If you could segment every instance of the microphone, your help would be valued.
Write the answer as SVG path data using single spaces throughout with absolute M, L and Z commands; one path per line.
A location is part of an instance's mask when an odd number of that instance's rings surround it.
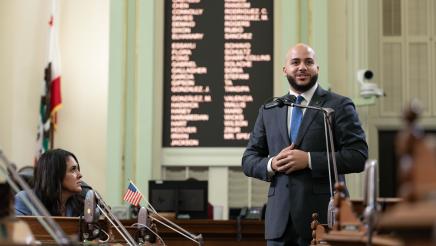
M 100 194 L 96 191 L 95 192 L 95 197 L 97 201 L 97 207 L 105 217 L 114 227 L 123 238 L 129 246 L 135 246 L 139 245 L 136 242 L 124 226 L 113 213 L 110 208 L 103 199 Z
M 137 224 L 138 224 L 137 228 L 139 232 L 138 234 L 139 234 L 137 239 L 138 241 L 141 245 L 145 243 L 146 242 L 151 243 L 155 243 L 156 241 L 156 237 L 151 231 L 150 233 L 151 227 L 151 223 L 147 209 L 145 207 L 141 207 L 138 214 L 138 219 Z
M 97 207 L 101 212 L 104 216 L 112 225 L 118 232 L 121 235 L 128 245 L 134 246 L 138 245 L 136 242 L 124 226 L 112 212 L 111 208 L 108 206 L 101 196 L 96 190 L 95 193 L 95 197 L 97 200 Z
M 276 107 L 281 107 L 290 103 L 295 103 L 296 99 L 297 98 L 293 95 L 287 94 L 281 97 L 275 97 L 271 102 L 267 103 L 264 105 L 264 109 L 270 109 Z
M 377 176 L 378 176 L 377 171 L 377 160 L 368 160 L 365 165 L 364 182 L 364 205 L 366 205 L 363 216 L 366 223 L 367 229 L 368 245 L 372 245 L 373 231 L 377 217 L 377 199 L 378 195 Z
M 335 223 L 335 216 L 337 211 L 334 205 L 334 192 L 332 184 L 332 176 L 331 171 L 330 156 L 333 164 L 333 171 L 335 182 L 339 182 L 336 161 L 334 143 L 333 137 L 332 122 L 332 116 L 335 110 L 331 108 L 318 107 L 306 105 L 296 104 L 290 99 L 286 100 L 286 99 L 282 102 L 286 105 L 292 107 L 296 107 L 314 110 L 320 111 L 323 113 L 325 134 L 326 154 L 328 168 L 330 189 L 331 198 L 327 210 L 327 224 L 331 229 Z
M 330 108 L 320 107 L 305 105 L 297 104 L 295 103 L 296 99 L 296 97 L 292 95 L 289 95 L 289 97 L 285 97 L 282 102 L 283 102 L 284 105 L 292 107 L 297 107 L 302 108 L 315 110 L 323 112 L 327 117 L 329 117 L 334 113 L 334 109 Z
M 175 223 L 156 212 L 156 210 L 149 204 L 151 208 L 150 209 L 146 208 L 148 211 L 152 213 L 152 220 L 164 226 L 182 236 L 196 243 L 200 246 L 204 246 L 204 240 L 202 234 L 196 235 L 191 234 L 191 233 L 179 226 Z M 161 237 L 160 240 L 162 240 Z
M 141 207 L 138 214 L 138 224 L 147 226 L 148 227 L 150 226 L 150 222 L 148 216 L 148 212 L 146 208 L 145 207 Z
M 96 224 L 97 223 L 99 216 L 99 212 L 98 214 L 96 199 L 95 194 L 93 190 L 89 190 L 86 194 L 85 200 L 84 203 L 84 213 L 85 227 L 85 231 L 82 233 L 83 239 L 88 240 L 92 240 L 98 237 L 100 233 L 99 225 L 98 227 Z
M 272 102 L 267 103 L 264 105 L 264 109 L 270 109 L 276 107 L 282 107 L 284 105 L 283 100 L 279 97 L 275 98 L 271 101 Z
M 91 190 L 89 190 L 86 194 L 86 195 L 84 203 L 84 219 L 86 223 L 93 223 L 97 221 L 96 214 L 96 209 L 97 205 L 96 204 L 96 200 L 94 192 Z

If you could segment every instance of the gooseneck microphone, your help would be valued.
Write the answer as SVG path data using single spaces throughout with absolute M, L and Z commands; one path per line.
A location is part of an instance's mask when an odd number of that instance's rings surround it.
M 84 219 L 86 223 L 93 223 L 97 222 L 98 218 L 98 216 L 96 216 L 96 209 L 97 207 L 95 195 L 93 190 L 89 190 L 86 194 L 86 195 L 84 203 Z
M 138 231 L 136 240 L 137 239 L 140 245 L 144 245 L 146 242 L 149 243 L 155 243 L 156 241 L 156 237 L 159 237 L 159 238 L 163 243 L 163 241 L 156 232 L 154 232 L 152 226 L 151 219 L 149 218 L 149 214 L 146 208 L 145 207 L 141 207 L 138 213 L 137 224 L 137 229 Z
M 367 228 L 367 239 L 368 237 L 367 245 L 372 245 L 373 231 L 377 218 L 377 214 L 378 206 L 377 208 L 378 187 L 377 183 L 378 171 L 377 173 L 378 167 L 376 160 L 367 160 L 365 164 L 364 183 L 364 205 L 366 205 L 363 215 Z
M 269 103 L 264 104 L 264 109 L 270 109 L 276 107 L 281 107 L 286 106 L 303 108 L 316 110 L 321 111 L 328 116 L 332 115 L 335 111 L 331 108 L 318 107 L 306 105 L 296 104 L 296 96 L 288 94 L 287 94 L 281 97 L 277 97 L 273 98 Z
M 157 222 L 162 225 L 184 237 L 196 243 L 200 246 L 204 246 L 204 240 L 202 234 L 194 235 L 189 232 L 175 223 L 161 215 L 152 207 L 150 203 L 146 202 L 150 205 L 150 208 L 146 207 L 144 208 L 149 211 L 152 216 L 152 220 L 153 222 Z
M 97 222 L 98 222 L 99 216 L 99 211 L 97 208 L 97 203 L 94 191 L 92 190 L 88 190 L 84 201 L 84 216 L 85 226 L 84 230 L 81 234 L 84 240 L 94 240 L 94 239 L 99 237 L 101 229 Z
M 320 111 L 323 113 L 325 135 L 326 153 L 329 177 L 330 192 L 331 196 L 328 206 L 327 210 L 327 224 L 331 229 L 335 223 L 335 219 L 336 209 L 334 205 L 334 194 L 332 178 L 331 169 L 330 158 L 332 159 L 333 167 L 333 171 L 335 182 L 339 182 L 336 161 L 334 142 L 333 137 L 332 122 L 332 118 L 334 111 L 332 108 L 317 107 L 313 106 L 297 104 L 285 101 L 284 104 L 288 106 L 295 107 L 310 109 Z
M 334 112 L 335 111 L 331 108 L 319 107 L 307 105 L 296 104 L 296 97 L 293 95 L 286 95 L 288 96 L 281 97 L 283 101 L 282 100 L 283 104 L 284 105 L 292 107 L 297 107 L 302 108 L 315 110 L 323 112 L 328 119 L 328 121 L 330 117 Z
M 296 97 L 293 95 L 288 94 L 281 97 L 276 97 L 274 98 L 269 102 L 265 104 L 264 105 L 264 109 L 270 109 L 276 107 L 282 107 L 290 103 L 295 103 L 296 101 Z
M 95 190 L 87 190 L 84 205 L 84 218 L 86 225 L 85 231 L 83 233 L 83 238 L 86 240 L 92 240 L 100 236 L 100 231 L 107 235 L 107 239 L 100 242 L 105 243 L 111 238 L 104 230 L 103 231 L 97 223 L 101 213 L 118 232 L 123 238 L 128 245 L 133 246 L 139 245 L 136 242 L 124 226 L 113 213 L 110 208 L 103 199 L 101 195 Z
M 132 246 L 136 246 L 138 245 L 136 242 L 124 226 L 113 213 L 110 208 L 103 199 L 101 195 L 96 191 L 94 191 L 95 198 L 97 203 L 96 204 L 96 205 L 99 210 L 105 217 L 114 227 L 118 232 L 124 239 L 128 245 Z

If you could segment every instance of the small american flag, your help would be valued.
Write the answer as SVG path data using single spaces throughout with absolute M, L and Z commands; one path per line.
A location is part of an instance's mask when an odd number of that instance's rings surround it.
M 128 188 L 128 189 L 123 198 L 123 200 L 127 201 L 127 202 L 136 206 L 138 205 L 142 198 L 142 194 L 138 191 L 135 185 L 131 182 L 130 181 Z

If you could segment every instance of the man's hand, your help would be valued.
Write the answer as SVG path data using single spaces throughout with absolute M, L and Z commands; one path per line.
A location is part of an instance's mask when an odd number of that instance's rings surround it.
M 273 158 L 271 165 L 272 169 L 276 172 L 282 172 L 288 174 L 308 167 L 308 156 L 307 152 L 301 151 L 303 150 L 294 149 L 294 144 L 281 150 L 279 154 Z

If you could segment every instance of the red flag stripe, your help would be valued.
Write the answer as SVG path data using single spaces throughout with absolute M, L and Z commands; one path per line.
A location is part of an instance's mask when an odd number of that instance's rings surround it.
M 133 192 L 130 190 L 128 190 L 125 195 L 123 199 L 124 200 L 130 203 L 135 205 L 135 206 L 139 204 L 140 200 L 142 199 L 142 195 L 138 192 Z

